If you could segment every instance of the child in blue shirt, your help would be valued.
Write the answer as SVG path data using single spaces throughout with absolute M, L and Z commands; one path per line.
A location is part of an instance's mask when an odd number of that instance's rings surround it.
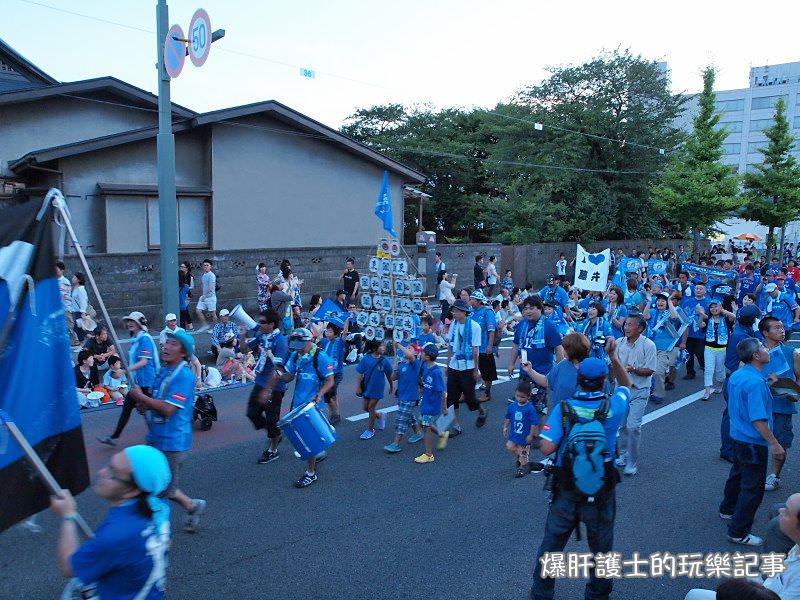
M 406 348 L 399 343 L 395 343 L 396 352 L 402 353 L 404 360 L 396 363 L 392 379 L 397 381 L 398 410 L 395 419 L 395 437 L 393 442 L 384 447 L 385 452 L 396 453 L 401 451 L 400 443 L 410 426 L 414 432 L 407 440 L 411 443 L 419 442 L 423 437 L 418 420 L 414 414 L 414 410 L 419 401 L 419 388 L 422 363 L 417 356 L 422 348 L 412 345 Z
M 365 353 L 357 368 L 358 375 L 356 384 L 357 394 L 364 398 L 363 410 L 369 413 L 368 428 L 361 434 L 360 439 L 365 440 L 371 439 L 375 434 L 375 425 L 380 430 L 385 429 L 385 417 L 377 412 L 376 408 L 379 401 L 383 399 L 385 391 L 384 377 L 389 383 L 389 393 L 391 394 L 393 387 L 391 377 L 393 369 L 391 363 L 384 358 L 385 349 L 382 343 L 376 340 L 368 340 L 365 345 Z
M 442 338 L 436 335 L 433 331 L 434 319 L 430 316 L 426 315 L 421 318 L 421 332 L 418 338 L 418 346 L 423 349 L 427 344 L 432 343 L 436 345 L 443 343 Z
M 323 339 L 318 344 L 321 351 L 333 360 L 334 370 L 333 386 L 325 395 L 325 401 L 328 405 L 330 413 L 330 423 L 335 426 L 341 422 L 338 401 L 338 387 L 343 377 L 343 370 L 345 354 L 345 340 L 347 333 L 347 320 L 344 329 L 340 328 L 334 323 L 328 323 L 325 330 Z
M 538 417 L 536 411 L 530 403 L 531 385 L 527 382 L 519 382 L 515 391 L 515 400 L 509 403 L 503 426 L 503 435 L 507 440 L 506 447 L 512 455 L 516 457 L 516 472 L 515 477 L 523 477 L 528 462 L 530 446 L 535 436 L 535 430 L 538 423 Z
M 435 362 L 438 356 L 438 348 L 434 345 L 428 344 L 423 349 L 422 382 L 422 401 L 420 407 L 421 423 L 425 431 L 425 452 L 413 460 L 419 464 L 434 462 L 433 449 L 433 435 L 437 434 L 440 438 L 439 448 L 443 448 L 447 438 L 448 432 L 439 432 L 435 425 L 436 418 L 447 414 L 448 410 L 446 396 L 446 385 L 441 370 Z

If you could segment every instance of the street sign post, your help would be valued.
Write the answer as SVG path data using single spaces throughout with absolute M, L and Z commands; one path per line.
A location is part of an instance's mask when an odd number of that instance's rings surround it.
M 189 37 L 189 56 L 192 63 L 197 67 L 201 67 L 206 60 L 209 54 L 212 41 L 212 34 L 211 30 L 210 19 L 207 13 L 204 9 L 200 8 L 194 14 L 190 22 L 188 33 Z
M 185 63 L 185 59 L 186 49 L 183 30 L 179 25 L 173 25 L 166 34 L 164 41 L 163 59 L 166 71 L 171 78 L 177 78 L 180 74 Z

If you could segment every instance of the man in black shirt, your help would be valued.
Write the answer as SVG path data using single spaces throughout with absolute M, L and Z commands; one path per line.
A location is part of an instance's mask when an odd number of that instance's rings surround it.
M 346 294 L 345 305 L 356 298 L 359 287 L 359 274 L 354 268 L 354 258 L 347 258 L 345 269 L 341 277 L 343 281 L 343 288 Z
M 474 274 L 474 290 L 481 290 L 486 287 L 485 273 L 484 268 L 484 259 L 483 255 L 478 255 L 475 257 Z
M 84 344 L 84 348 L 90 351 L 94 359 L 94 363 L 98 370 L 103 370 L 107 368 L 107 362 L 108 358 L 116 353 L 116 349 L 110 340 L 107 328 L 102 325 L 96 329 L 93 337 L 88 338 Z

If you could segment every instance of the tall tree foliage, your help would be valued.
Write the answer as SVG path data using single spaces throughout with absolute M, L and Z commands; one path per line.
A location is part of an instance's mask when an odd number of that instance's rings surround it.
M 699 112 L 693 123 L 693 131 L 682 148 L 674 154 L 660 181 L 652 188 L 652 194 L 657 206 L 675 222 L 691 230 L 694 238 L 694 253 L 698 251 L 700 234 L 712 234 L 715 224 L 723 219 L 733 210 L 741 206 L 741 199 L 738 192 L 738 177 L 732 174 L 729 167 L 721 162 L 723 151 L 722 144 L 729 133 L 723 128 L 717 128 L 721 115 L 715 111 L 715 95 L 713 91 L 715 72 L 713 66 L 703 70 L 703 90 L 699 97 Z
M 785 100 L 780 97 L 775 106 L 774 124 L 764 131 L 767 140 L 766 147 L 758 149 L 764 154 L 764 162 L 756 166 L 756 172 L 746 173 L 743 178 L 746 202 L 744 216 L 749 219 L 758 221 L 768 228 L 767 244 L 770 261 L 774 239 L 774 228 L 783 228 L 787 223 L 800 218 L 800 169 L 795 158 L 791 153 L 794 146 L 786 113 Z
M 527 242 L 658 237 L 680 230 L 650 199 L 650 183 L 668 161 L 659 149 L 671 150 L 683 137 L 674 124 L 684 99 L 669 92 L 668 83 L 658 65 L 623 50 L 602 55 L 582 65 L 553 68 L 545 82 L 520 90 L 514 97 L 491 110 L 433 109 L 427 106 L 406 107 L 390 105 L 359 109 L 348 119 L 343 132 L 429 175 L 424 191 L 432 196 L 423 215 L 423 227 L 436 230 L 448 240 Z M 415 207 L 408 208 L 407 235 L 417 229 Z M 534 122 L 544 123 L 543 130 L 534 129 Z

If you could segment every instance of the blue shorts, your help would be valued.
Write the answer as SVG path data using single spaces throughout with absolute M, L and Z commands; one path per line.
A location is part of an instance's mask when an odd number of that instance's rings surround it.
M 515 435 L 513 434 L 509 436 L 507 441 L 511 442 L 519 446 L 528 446 L 531 444 L 527 440 L 525 435 Z
M 793 433 L 792 422 L 793 415 L 791 414 L 773 413 L 773 434 L 781 446 L 786 450 L 787 450 L 791 447 L 794 435 Z
M 421 425 L 430 427 L 435 426 L 435 423 L 438 418 L 438 415 L 421 415 Z

